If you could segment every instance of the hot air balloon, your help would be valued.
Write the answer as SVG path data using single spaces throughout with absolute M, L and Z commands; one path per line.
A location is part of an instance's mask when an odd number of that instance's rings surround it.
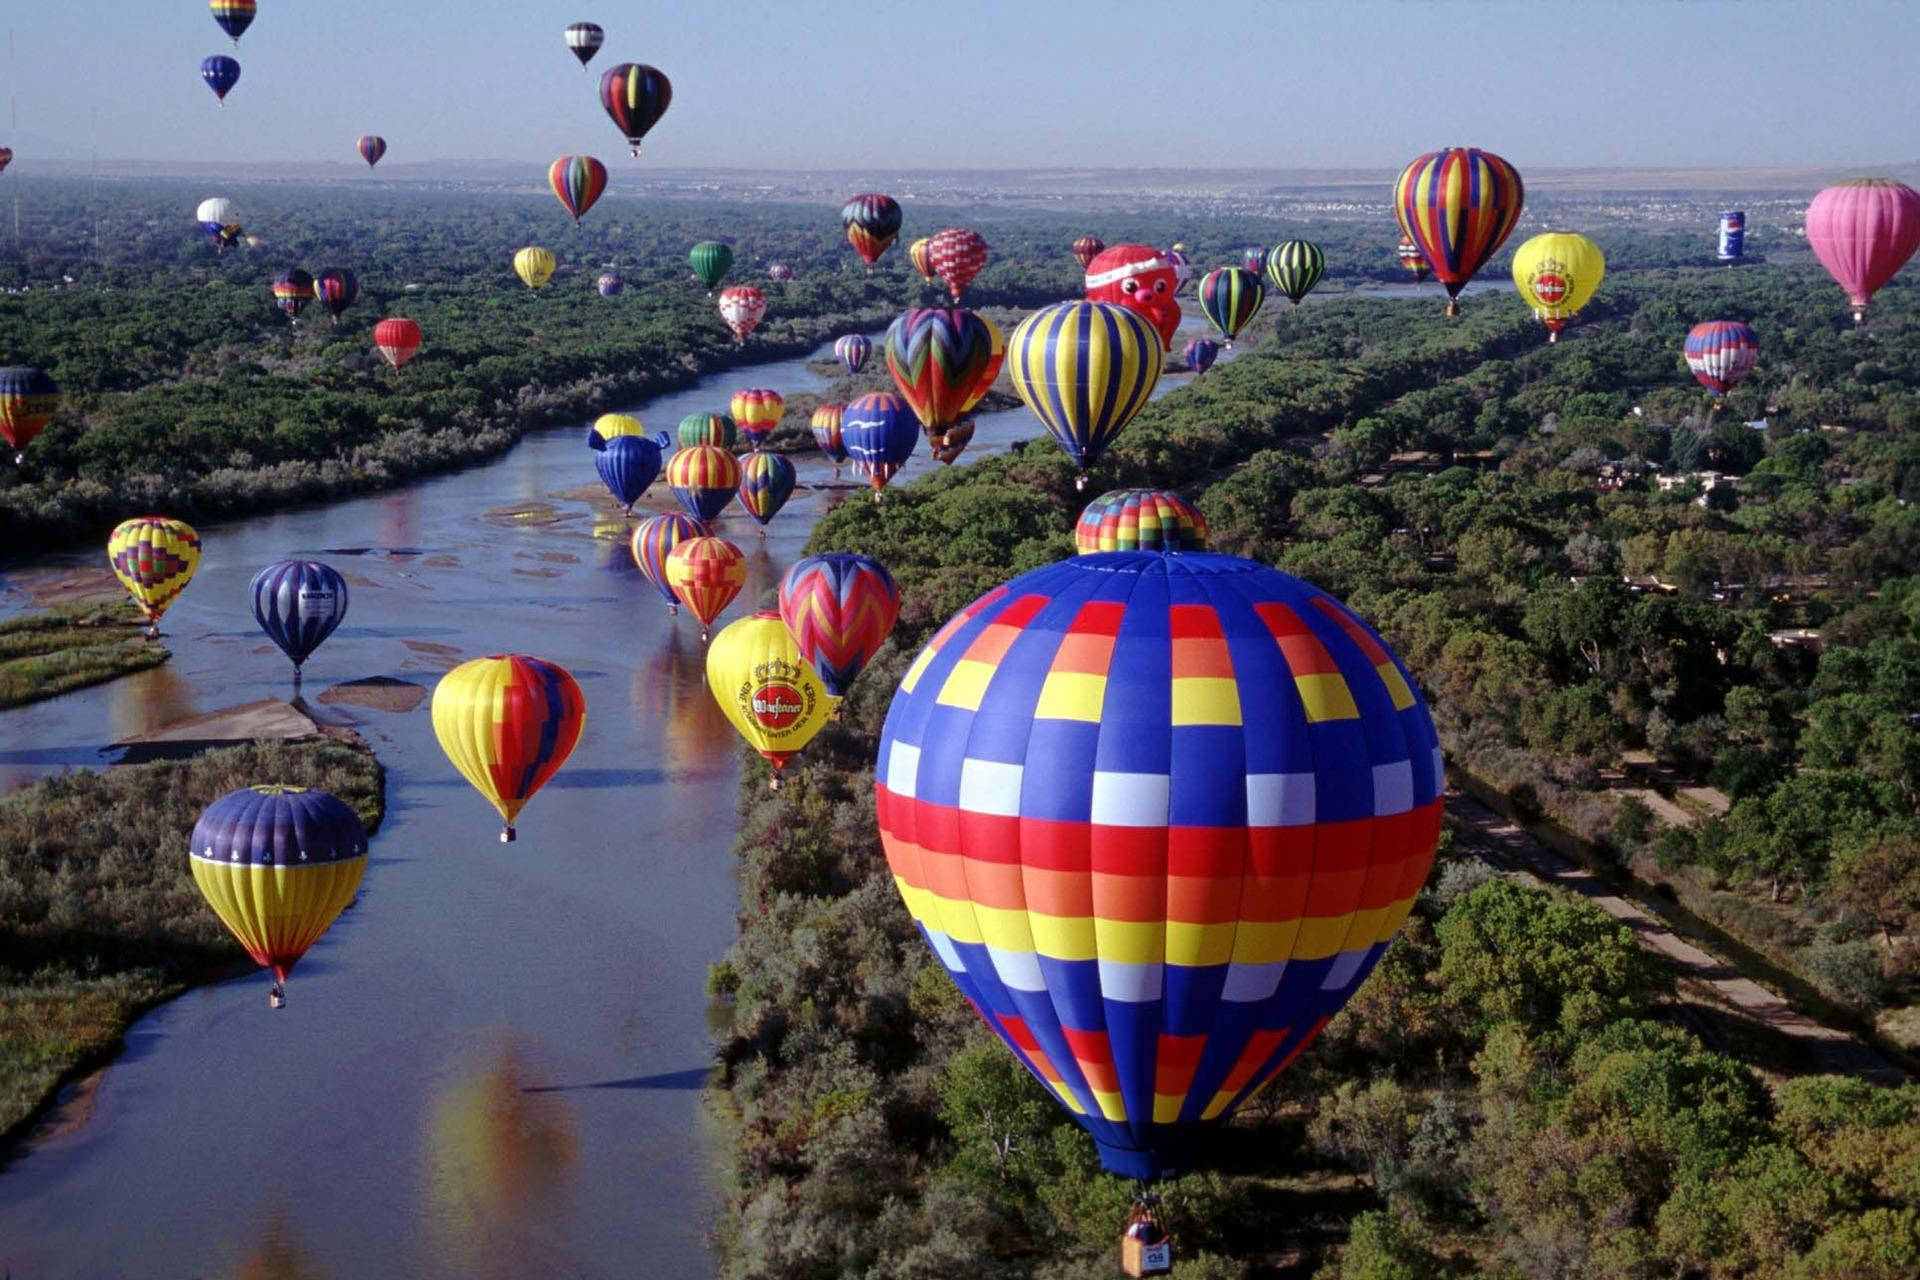
M 930 437 L 931 452 L 936 461 L 949 466 L 961 456 L 975 434 L 976 424 L 971 419 L 949 427 L 942 435 Z
M 1898 272 L 1920 246 L 1920 193 L 1901 183 L 1885 178 L 1852 179 L 1827 187 L 1812 199 L 1805 216 L 1805 229 L 1809 245 L 1828 272 L 1850 297 L 1856 322 L 1864 321 L 1865 311 L 1874 293 Z
M 4 173 L 14 158 L 14 153 L 11 147 L 0 146 L 0 173 Z
M 549 184 L 555 196 L 577 224 L 583 215 L 589 211 L 606 189 L 608 177 L 604 164 L 592 156 L 580 155 L 566 155 L 555 160 L 549 169 Z
M 841 216 L 848 241 L 867 265 L 868 274 L 872 274 L 877 260 L 895 242 L 904 219 L 899 204 L 892 197 L 882 194 L 870 193 L 854 196 L 842 207 Z
M 374 329 L 373 340 L 380 353 L 394 369 L 398 370 L 414 357 L 422 343 L 422 333 L 417 323 L 405 317 L 391 317 L 382 320 Z
M 1243 268 L 1257 277 L 1265 274 L 1268 250 L 1265 246 L 1255 245 L 1245 249 L 1243 253 Z
M 107 547 L 113 572 L 135 601 L 149 624 L 148 637 L 158 637 L 160 618 L 192 579 L 201 559 L 201 542 L 195 530 L 186 523 L 166 517 L 150 516 L 127 520 L 114 529 Z
M 643 64 L 624 63 L 611 68 L 603 74 L 599 89 L 600 100 L 608 115 L 626 138 L 633 156 L 642 155 L 642 139 L 667 111 L 672 99 L 672 86 L 667 77 L 657 69 Z
M 797 484 L 797 473 L 792 463 L 781 454 L 754 451 L 740 460 L 741 479 L 737 491 L 740 504 L 761 527 L 760 538 L 765 539 L 765 527 L 789 500 Z
M 1263 565 L 1228 555 L 1129 553 L 1080 556 L 1035 570 L 993 590 L 949 620 L 908 668 L 886 718 L 876 764 L 877 823 L 896 886 L 943 966 L 996 1035 L 1093 1137 L 1104 1167 L 1142 1181 L 1190 1167 L 1202 1126 L 1221 1122 L 1307 1046 L 1368 975 L 1409 912 L 1434 860 L 1445 784 L 1434 725 L 1406 671 L 1365 623 L 1323 591 Z
M 666 580 L 678 599 L 702 623 L 702 642 L 709 640 L 712 623 L 739 594 L 746 582 L 747 568 L 744 556 L 733 544 L 718 536 L 703 536 L 683 540 L 671 549 L 665 561 Z
M 700 445 L 681 449 L 672 456 L 667 467 L 667 482 L 675 497 L 690 516 L 703 521 L 713 520 L 734 497 L 740 481 L 739 466 L 733 454 L 716 445 Z
M 1416 285 L 1422 283 L 1430 272 L 1430 267 L 1418 245 L 1409 237 L 1403 235 L 1397 246 L 1397 258 L 1401 265 L 1413 275 Z
M 357 150 L 370 169 L 374 167 L 386 153 L 388 145 L 384 138 L 376 135 L 362 135 L 357 142 Z
M 1719 215 L 1716 254 L 1718 260 L 1731 267 L 1744 256 L 1744 211 L 1724 211 Z
M 633 504 L 660 474 L 664 449 L 670 445 L 670 439 L 664 432 L 655 435 L 623 434 L 603 438 L 596 433 L 590 437 L 596 472 L 627 514 L 631 514 Z
M 761 322 L 767 312 L 767 302 L 762 290 L 751 286 L 731 286 L 721 291 L 717 300 L 717 308 L 724 322 L 735 337 L 737 344 L 744 346 L 746 339 Z
M 795 277 L 795 273 L 792 267 L 785 263 L 775 262 L 768 267 L 768 275 L 770 280 L 779 283 L 791 282 Z
M 589 447 L 597 451 L 603 449 L 609 441 L 626 436 L 645 437 L 647 433 L 643 422 L 636 416 L 609 412 L 598 417 L 590 427 L 586 437 Z M 661 445 L 669 443 L 662 438 Z
M 704 241 L 694 245 L 689 254 L 689 261 L 694 274 L 707 287 L 710 296 L 729 272 L 734 260 L 733 250 L 727 244 L 716 241 Z
M 648 516 L 636 527 L 629 544 L 634 562 L 642 574 L 667 603 L 671 614 L 678 615 L 679 601 L 666 577 L 665 560 L 676 546 L 689 539 L 710 536 L 710 530 L 703 522 L 679 513 L 665 513 Z
M 315 297 L 315 285 L 313 277 L 302 268 L 290 268 L 281 272 L 274 280 L 271 287 L 276 306 L 294 322 Z
M 1014 330 L 1009 343 L 1007 368 L 1015 390 L 1080 469 L 1075 485 L 1084 489 L 1087 469 L 1094 465 L 1106 447 L 1148 402 L 1162 370 L 1157 334 L 1147 317 L 1129 308 L 1101 302 L 1064 302 L 1033 312 Z
M 877 503 L 884 487 L 912 456 L 920 433 L 914 413 L 905 398 L 890 392 L 872 392 L 861 395 L 846 405 L 841 420 L 841 440 L 856 474 L 868 480 Z
M 1183 296 L 1194 275 L 1193 269 L 1182 245 L 1177 244 L 1163 254 L 1164 259 L 1175 273 L 1174 296 Z
M 1220 345 L 1205 337 L 1188 341 L 1182 349 L 1182 358 L 1189 371 L 1197 375 L 1209 369 L 1216 360 L 1220 350 Z
M 731 399 L 730 413 L 740 432 L 747 437 L 750 448 L 758 450 L 778 426 L 784 415 L 784 399 L 778 392 L 763 388 L 749 388 L 736 391 Z
M 272 564 L 257 573 L 250 584 L 251 605 L 257 624 L 294 664 L 294 685 L 299 687 L 304 661 L 332 634 L 348 612 L 349 598 L 348 584 L 336 570 L 321 562 L 295 559 Z
M 284 985 L 295 966 L 353 899 L 365 870 L 367 839 L 364 825 L 352 808 L 328 792 L 296 786 L 261 785 L 230 792 L 214 801 L 201 815 L 190 834 L 189 862 L 192 877 L 208 904 L 256 963 L 272 972 L 269 1005 L 277 1009 L 285 1006 Z
M 26 446 L 51 423 L 61 403 L 62 395 L 52 377 L 35 367 L 13 366 L 0 369 L 0 436 L 13 451 L 16 465 L 23 463 Z
M 1418 157 L 1401 172 L 1393 191 L 1394 208 L 1403 233 L 1413 241 L 1449 295 L 1448 315 L 1459 314 L 1458 293 L 1503 244 L 1519 220 L 1524 201 L 1524 185 L 1517 171 L 1499 156 L 1474 148 L 1448 148 Z
M 1323 276 L 1325 268 L 1324 253 L 1318 245 L 1308 241 L 1290 240 L 1277 246 L 1268 253 L 1266 260 L 1267 277 L 1296 308 L 1306 294 L 1314 288 Z
M 837 357 L 850 374 L 858 374 L 871 354 L 873 344 L 867 336 L 856 334 L 847 334 L 837 339 L 834 350 Z
M 461 663 L 440 680 L 431 699 L 432 723 L 441 748 L 458 770 L 503 817 L 502 843 L 516 840 L 515 820 L 528 801 L 558 771 L 577 744 L 585 719 L 584 697 L 576 681 L 564 668 L 540 658 L 522 654 L 495 654 Z
M 331 315 L 336 326 L 340 317 L 357 297 L 359 289 L 357 277 L 352 271 L 341 268 L 325 268 L 313 281 L 313 296 Z
M 202 201 L 196 209 L 196 218 L 203 231 L 213 239 L 217 248 L 223 251 L 239 240 L 243 233 L 241 214 L 233 201 L 224 197 L 213 197 Z
M 822 403 L 815 408 L 810 418 L 810 427 L 818 449 L 834 466 L 835 478 L 839 476 L 841 467 L 848 459 L 842 435 L 842 422 L 846 405 L 839 403 Z
M 588 22 L 579 22 L 568 25 L 563 34 L 566 46 L 579 61 L 584 70 L 604 44 L 605 37 L 603 29 L 599 25 Z
M 1691 372 L 1716 400 L 1745 378 L 1756 364 L 1759 350 L 1757 335 L 1747 324 L 1735 321 L 1708 321 L 1695 325 L 1686 336 L 1684 343 L 1685 360 Z
M 988 392 L 1004 361 L 1004 342 L 991 322 L 963 308 L 910 308 L 891 324 L 885 340 L 887 366 L 894 382 L 931 438 L 940 436 L 966 416 Z
M 1208 530 L 1206 519 L 1195 506 L 1177 494 L 1166 490 L 1133 488 L 1110 491 L 1089 503 L 1078 518 L 1075 531 L 1076 546 L 1080 554 L 1113 551 L 1187 552 L 1207 550 Z
M 1089 268 L 1093 259 L 1105 249 L 1105 243 L 1098 236 L 1086 235 L 1075 240 L 1070 248 L 1084 273 Z
M 977 276 L 988 260 L 989 246 L 977 232 L 963 228 L 948 228 L 937 233 L 930 239 L 929 252 L 933 267 L 947 287 L 954 304 L 958 304 L 967 288 Z
M 527 287 L 536 290 L 543 287 L 551 279 L 556 267 L 556 261 L 552 253 L 544 248 L 536 246 L 521 248 L 514 256 L 513 263 L 515 272 Z
M 1212 271 L 1202 278 L 1198 290 L 1198 298 L 1202 312 L 1225 339 L 1225 344 L 1230 350 L 1237 334 L 1256 316 L 1264 301 L 1264 286 L 1259 277 L 1238 268 L 1228 267 Z
M 214 20 L 237 47 L 241 37 L 255 20 L 257 7 L 256 0 L 210 0 L 211 13 Z
M 1560 329 L 1588 303 L 1604 273 L 1604 255 L 1595 243 L 1582 235 L 1566 232 L 1550 232 L 1533 237 L 1516 250 L 1511 269 L 1514 282 L 1522 298 L 1549 330 L 1549 342 L 1556 342 Z
M 611 298 L 620 295 L 624 290 L 624 280 L 619 274 L 612 272 L 606 272 L 599 276 L 596 282 L 597 291 L 604 298 Z
M 911 264 L 924 281 L 931 283 L 937 278 L 931 254 L 931 237 L 920 237 L 909 245 L 908 254 Z
M 223 104 L 226 96 L 237 83 L 241 73 L 240 64 L 233 58 L 221 54 L 203 59 L 200 70 L 203 80 L 215 95 L 217 100 Z
M 1160 350 L 1168 351 L 1181 319 L 1181 310 L 1175 298 L 1180 281 L 1175 262 L 1167 255 L 1147 245 L 1127 244 L 1108 247 L 1090 263 L 1085 278 L 1086 300 L 1120 305 L 1146 316 L 1160 337 Z
M 726 414 L 697 413 L 684 416 L 677 427 L 678 441 L 681 446 L 689 448 L 701 445 L 713 445 L 729 451 L 734 447 L 738 425 Z
M 877 653 L 894 629 L 900 606 L 899 591 L 890 573 L 877 561 L 858 554 L 838 553 L 806 557 L 794 563 L 783 576 L 778 595 L 780 615 L 801 655 L 819 679 L 825 691 L 836 699 L 846 696 L 856 678 Z
M 768 761 L 772 769 L 769 789 L 778 789 L 782 766 L 814 737 L 831 716 L 838 701 L 827 694 L 811 668 L 803 661 L 794 641 L 777 614 L 763 611 L 731 623 L 714 639 L 707 656 L 707 683 L 718 705 L 743 738 Z

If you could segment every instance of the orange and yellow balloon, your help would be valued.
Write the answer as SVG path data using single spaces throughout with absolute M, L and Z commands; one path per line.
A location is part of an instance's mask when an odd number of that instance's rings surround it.
M 537 657 L 508 653 L 479 658 L 460 664 L 440 680 L 432 699 L 432 722 L 442 749 L 461 774 L 493 805 L 503 818 L 502 842 L 516 839 L 515 820 L 530 798 L 558 771 L 578 742 L 585 717 L 584 699 L 578 684 L 564 668 Z
M 157 637 L 160 617 L 190 582 L 201 560 L 201 542 L 194 528 L 179 520 L 150 516 L 126 520 L 113 531 L 107 547 L 113 572 L 138 605 L 149 624 L 149 637 Z
M 745 585 L 747 570 L 744 556 L 733 543 L 715 536 L 688 538 L 673 547 L 666 559 L 665 572 L 667 583 L 675 595 L 702 623 L 702 642 L 709 640 L 712 623 L 739 594 Z

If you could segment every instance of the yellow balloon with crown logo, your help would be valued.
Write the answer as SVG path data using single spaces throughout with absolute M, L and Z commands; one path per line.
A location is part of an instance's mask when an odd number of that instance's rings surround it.
M 708 686 L 722 711 L 748 744 L 768 760 L 773 769 L 772 788 L 778 789 L 782 766 L 808 743 L 832 716 L 840 700 L 828 694 L 777 613 L 764 611 L 732 623 L 713 638 L 707 657 Z
M 1568 232 L 1548 232 L 1532 238 L 1515 251 L 1511 275 L 1521 296 L 1549 331 L 1549 342 L 1557 341 L 1559 330 L 1589 302 L 1604 274 L 1604 257 L 1598 246 L 1585 236 Z

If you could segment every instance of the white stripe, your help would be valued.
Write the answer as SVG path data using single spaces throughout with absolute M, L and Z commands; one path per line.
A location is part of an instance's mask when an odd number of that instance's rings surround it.
M 1286 966 L 1286 961 L 1261 964 L 1231 963 L 1222 991 L 1222 1000 L 1243 1003 L 1260 1003 L 1271 997 L 1276 991 Z
M 923 931 L 944 966 L 952 973 L 967 973 L 967 966 L 950 939 L 944 932 L 927 928 L 923 924 Z
M 917 774 L 920 757 L 920 748 L 896 739 L 892 744 L 887 764 L 886 776 L 883 780 L 891 794 L 913 799 L 916 794 Z
M 1315 776 L 1310 773 L 1248 774 L 1246 780 L 1248 825 L 1252 827 L 1312 826 L 1316 819 L 1316 795 Z
M 1128 827 L 1165 827 L 1168 823 L 1170 807 L 1170 776 L 1159 774 L 1140 774 L 1094 771 L 1090 818 L 1092 824 Z
M 1098 961 L 1102 998 L 1118 1002 L 1143 1003 L 1156 1001 L 1162 998 L 1164 967 L 1161 963 L 1135 964 L 1102 959 Z
M 1412 764 L 1411 759 L 1373 766 L 1374 816 L 1385 816 L 1408 812 L 1412 807 L 1413 787 Z
M 1372 948 L 1368 947 L 1359 950 L 1343 952 L 1336 956 L 1322 984 L 1322 991 L 1338 991 L 1346 988 L 1361 965 L 1370 953 Z
M 1440 746 L 1436 745 L 1433 750 L 1433 762 L 1434 794 L 1438 796 L 1444 793 L 1446 789 L 1445 758 L 1444 751 Z
M 1135 275 L 1156 270 L 1172 269 L 1174 264 L 1163 257 L 1157 256 L 1118 267 L 1112 268 L 1097 274 L 1086 274 L 1085 287 L 1089 290 L 1118 282 Z
M 1037 954 L 1032 952 L 1010 951 L 989 946 L 987 949 L 1001 983 L 1009 988 L 1025 992 L 1043 992 L 1046 988 Z
M 1023 772 L 1023 765 L 968 758 L 963 759 L 959 790 L 959 807 L 966 811 L 996 816 L 1018 816 Z

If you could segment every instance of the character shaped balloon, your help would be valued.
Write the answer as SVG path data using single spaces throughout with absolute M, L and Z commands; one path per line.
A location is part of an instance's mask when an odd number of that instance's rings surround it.
M 1162 352 L 1169 351 L 1181 318 L 1181 310 L 1175 298 L 1178 281 L 1175 265 L 1167 255 L 1147 245 L 1126 244 L 1109 247 L 1093 258 L 1085 275 L 1087 301 L 1116 303 L 1145 315 L 1160 336 Z

